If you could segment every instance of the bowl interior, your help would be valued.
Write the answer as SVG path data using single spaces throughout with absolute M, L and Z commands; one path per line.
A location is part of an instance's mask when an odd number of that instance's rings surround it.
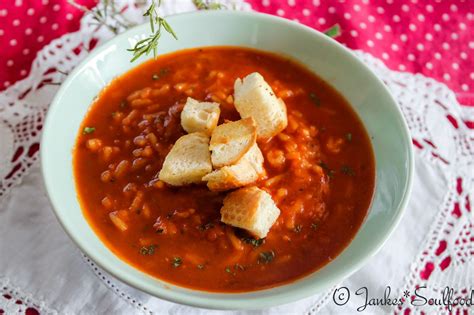
M 380 248 L 400 219 L 410 189 L 413 165 L 410 137 L 398 107 L 381 81 L 345 48 L 322 34 L 290 21 L 262 14 L 233 12 L 201 12 L 172 16 L 167 19 L 179 37 L 177 41 L 168 36 L 161 38 L 159 54 L 186 48 L 222 45 L 249 47 L 288 55 L 302 63 L 338 90 L 350 103 L 363 122 L 371 138 L 376 162 L 376 189 L 374 199 L 365 222 L 350 245 L 332 262 L 317 272 L 293 283 L 271 289 L 248 293 L 230 294 L 209 293 L 182 288 L 151 277 L 124 263 L 105 247 L 89 226 L 82 213 L 76 195 L 72 169 L 72 152 L 79 126 L 93 99 L 112 79 L 137 65 L 143 58 L 132 64 L 127 49 L 149 33 L 149 24 L 136 27 L 117 37 L 93 51 L 87 59 L 79 65 L 62 86 L 50 108 L 44 128 L 41 149 L 42 166 L 46 187 L 57 216 L 66 231 L 82 250 L 100 266 L 126 283 L 159 297 L 181 303 L 210 308 L 229 309 L 256 309 L 297 300 L 328 288 L 356 270 Z

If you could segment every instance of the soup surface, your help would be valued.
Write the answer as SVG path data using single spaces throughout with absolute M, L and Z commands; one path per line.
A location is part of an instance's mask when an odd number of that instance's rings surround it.
M 233 47 L 214 47 L 179 51 L 142 64 L 111 82 L 93 103 L 81 126 L 74 152 L 74 171 L 77 191 L 85 217 L 103 242 L 121 259 L 153 276 L 178 285 L 208 291 L 233 292 L 259 290 L 289 282 L 315 271 L 334 259 L 351 241 L 365 218 L 373 195 L 375 176 L 373 153 L 368 136 L 361 123 L 342 96 L 326 83 L 297 63 L 279 56 L 259 51 Z M 180 124 L 180 113 L 188 96 L 201 101 L 220 102 L 221 114 L 219 123 L 240 118 L 233 105 L 233 87 L 235 80 L 258 71 L 287 105 L 288 125 L 284 131 L 265 143 L 258 143 L 265 158 L 266 176 L 255 184 L 269 193 L 282 213 L 265 239 L 256 240 L 241 230 L 220 223 L 220 209 L 226 192 L 210 192 L 204 184 L 173 189 L 157 179 L 165 157 L 177 139 L 185 133 Z

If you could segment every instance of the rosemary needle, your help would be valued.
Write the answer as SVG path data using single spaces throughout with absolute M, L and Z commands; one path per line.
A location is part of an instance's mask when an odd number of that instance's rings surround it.
M 192 0 L 193 4 L 195 5 L 198 10 L 218 10 L 223 9 L 226 7 L 222 4 L 211 1 L 201 0 Z

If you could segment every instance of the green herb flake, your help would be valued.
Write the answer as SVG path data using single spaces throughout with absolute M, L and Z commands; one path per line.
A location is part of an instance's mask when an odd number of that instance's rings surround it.
M 322 162 L 321 161 L 319 165 L 324 169 L 322 170 L 325 170 L 329 178 L 334 178 L 334 174 L 335 174 L 334 170 L 330 169 L 326 163 Z
M 241 239 L 244 243 L 249 244 L 256 248 L 257 247 L 258 247 L 265 243 L 265 238 L 257 239 L 255 239 L 250 237 L 246 237 Z
M 226 271 L 224 272 L 231 273 L 231 271 L 230 267 L 226 267 L 225 270 Z
M 234 265 L 234 269 L 237 270 L 244 271 L 245 269 L 245 267 L 244 266 L 237 263 Z
M 341 172 L 346 175 L 351 176 L 355 176 L 355 172 L 354 171 L 350 166 L 345 165 L 341 167 Z
M 349 142 L 353 141 L 352 140 L 352 133 L 347 133 L 345 136 L 346 140 Z
M 162 234 L 164 231 L 164 229 L 162 228 L 158 228 L 156 231 L 157 234 Z
M 198 263 L 197 268 L 201 270 L 204 269 L 205 266 L 203 264 L 199 264 Z
M 214 227 L 214 224 L 210 222 L 208 223 L 199 225 L 197 228 L 201 231 L 205 231 Z
M 311 92 L 310 94 L 309 92 L 309 97 L 312 102 L 318 107 L 322 106 L 321 105 L 321 101 L 319 97 L 313 92 Z
M 310 225 L 311 229 L 316 230 L 318 228 L 318 224 L 317 223 L 313 223 Z
M 302 226 L 301 224 L 297 225 L 296 225 L 294 229 L 294 232 L 299 233 L 301 232 L 303 227 Z
M 152 245 L 148 246 L 144 246 L 140 248 L 140 254 L 145 255 L 143 256 L 149 255 L 153 255 L 155 252 L 156 245 Z
M 192 0 L 193 3 L 198 10 L 218 10 L 226 8 L 226 6 L 222 4 L 213 1 L 207 0 Z
M 258 261 L 260 263 L 267 264 L 273 261 L 275 257 L 275 254 L 273 250 L 270 251 L 262 252 L 259 254 Z
M 169 73 L 169 69 L 167 68 L 163 68 L 161 69 L 160 69 L 159 73 L 156 73 L 152 75 L 152 80 L 156 80 L 155 81 L 160 79 L 165 76 Z
M 85 127 L 83 130 L 83 134 L 85 135 L 93 133 L 96 129 L 95 127 Z
M 172 262 L 172 266 L 175 268 L 179 268 L 177 267 L 181 266 L 182 262 L 182 259 L 179 257 L 174 257 Z
M 326 35 L 332 38 L 335 38 L 341 35 L 341 29 L 339 24 L 335 24 L 328 29 L 323 32 Z

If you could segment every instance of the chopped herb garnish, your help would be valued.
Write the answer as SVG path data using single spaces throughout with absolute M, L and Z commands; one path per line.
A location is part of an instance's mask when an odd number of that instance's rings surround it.
M 160 69 L 160 70 L 158 74 L 156 73 L 152 75 L 152 79 L 154 80 L 158 80 L 162 78 L 164 76 L 169 73 L 169 69 L 167 68 L 164 68 Z
M 197 268 L 201 270 L 204 269 L 205 266 L 203 264 L 199 264 L 198 263 Z
M 334 25 L 328 29 L 324 31 L 324 34 L 332 38 L 335 38 L 341 35 L 341 29 L 339 25 L 340 24 L 336 24 Z
M 318 224 L 317 223 L 313 223 L 310 225 L 311 229 L 316 230 L 318 228 Z
M 351 142 L 352 140 L 352 133 L 347 133 L 345 137 L 348 142 Z
M 245 267 L 244 266 L 237 263 L 234 265 L 234 269 L 237 270 L 239 270 L 244 271 L 245 269 Z
M 152 80 L 158 80 L 159 79 L 159 75 L 157 74 L 153 74 L 152 76 Z
M 297 225 L 296 225 L 294 229 L 294 232 L 299 233 L 301 232 L 303 227 L 302 226 L 301 224 Z
M 208 223 L 199 225 L 198 228 L 201 231 L 205 231 L 209 229 L 214 227 L 214 224 L 210 222 Z
M 333 178 L 334 176 L 334 170 L 331 170 L 326 163 L 322 162 L 321 161 L 319 165 L 324 169 L 322 170 L 325 170 L 326 171 L 329 178 Z
M 320 98 L 314 93 L 312 91 L 309 95 L 310 100 L 318 107 L 321 106 L 321 102 Z
M 96 129 L 93 127 L 85 127 L 83 130 L 83 134 L 89 134 L 93 133 Z
M 345 165 L 341 167 L 341 172 L 346 175 L 351 176 L 355 176 L 355 172 L 354 171 L 351 167 Z
M 231 271 L 230 267 L 226 267 L 225 270 L 226 271 L 224 272 L 231 273 Z
M 148 246 L 144 246 L 140 248 L 140 254 L 145 255 L 153 255 L 155 252 L 156 245 L 152 245 Z
M 255 239 L 250 237 L 246 237 L 241 239 L 244 243 L 249 244 L 250 244 L 254 247 L 258 247 L 265 243 L 265 238 L 257 239 Z
M 174 257 L 172 262 L 172 266 L 175 268 L 179 267 L 182 263 L 182 259 L 179 257 Z
M 275 254 L 273 250 L 265 252 L 261 252 L 259 255 L 258 262 L 261 263 L 267 264 L 273 261 L 275 257 Z
M 215 10 L 224 9 L 225 7 L 225 5 L 213 1 L 207 0 L 192 0 L 193 4 L 195 5 L 198 10 Z
M 161 234 L 165 231 L 164 230 L 163 228 L 158 228 L 156 231 L 156 233 Z
M 120 108 L 125 108 L 127 106 L 127 102 L 124 100 L 120 102 Z

